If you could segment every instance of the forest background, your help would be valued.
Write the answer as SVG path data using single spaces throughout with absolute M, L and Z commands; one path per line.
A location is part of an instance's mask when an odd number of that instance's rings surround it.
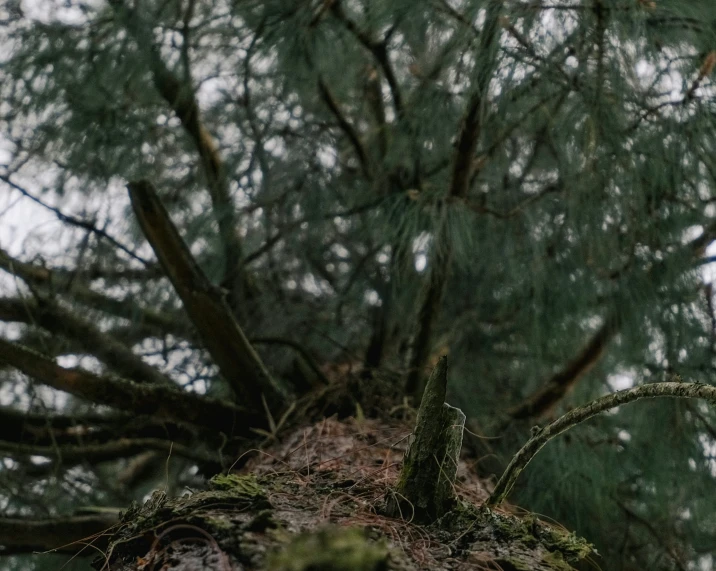
M 270 437 L 295 400 L 328 384 L 343 383 L 361 403 L 361 382 L 379 379 L 393 391 L 394 404 L 415 403 L 436 357 L 450 353 L 449 402 L 465 411 L 472 436 L 475 466 L 484 478 L 499 474 L 534 426 L 617 389 L 674 379 L 713 384 L 716 349 L 712 245 L 716 237 L 716 94 L 712 81 L 716 58 L 716 7 L 709 0 L 503 0 L 349 0 L 26 2 L 7 0 L 0 8 L 0 290 L 0 427 L 0 506 L 13 522 L 68 515 L 91 506 L 125 506 L 163 485 L 176 492 L 201 482 L 200 468 L 243 453 L 258 429 Z M 713 569 L 716 550 L 716 412 L 698 400 L 659 400 L 618 408 L 551 442 L 524 473 L 510 500 L 594 541 L 607 569 Z M 189 303 L 181 258 L 159 259 L 141 217 L 140 190 L 150 190 L 168 213 L 206 281 L 191 284 L 220 305 Z M 54 569 L 58 560 L 26 555 L 10 533 L 2 541 L 7 569 Z M 244 407 L 243 427 L 232 434 L 202 402 L 204 395 Z M 242 332 L 228 348 L 217 325 L 217 307 L 229 310 Z M 99 380 L 92 390 L 66 376 L 75 367 Z M 161 408 L 165 390 L 198 399 Z M 192 411 L 193 429 L 171 423 Z M 229 436 L 230 454 L 216 442 L 219 433 Z

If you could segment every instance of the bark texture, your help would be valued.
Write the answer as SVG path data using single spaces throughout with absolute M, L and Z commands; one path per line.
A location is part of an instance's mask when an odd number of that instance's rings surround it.
M 121 525 L 112 535 L 105 556 L 95 559 L 95 569 L 125 571 L 153 568 L 169 571 L 183 569 L 311 571 L 351 571 L 507 569 L 553 570 L 566 571 L 593 551 L 589 543 L 531 517 L 523 518 L 479 507 L 489 497 L 484 485 L 464 462 L 460 462 L 455 484 L 456 498 L 455 507 L 429 526 L 385 515 L 384 497 L 398 483 L 400 463 L 411 427 L 396 420 L 346 420 L 326 419 L 314 425 L 298 427 L 268 449 L 253 457 L 240 472 L 215 476 L 207 489 L 173 499 L 158 491 L 144 506 L 136 505 L 124 514 Z

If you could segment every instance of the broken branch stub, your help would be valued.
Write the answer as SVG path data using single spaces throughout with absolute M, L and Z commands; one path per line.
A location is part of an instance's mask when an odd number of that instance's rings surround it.
M 443 356 L 439 360 L 428 381 L 422 398 L 412 440 L 405 455 L 398 484 L 388 498 L 387 509 L 389 515 L 426 523 L 434 521 L 450 510 L 455 503 L 454 483 L 456 476 L 466 415 L 459 409 L 444 403 L 447 384 L 447 357 Z

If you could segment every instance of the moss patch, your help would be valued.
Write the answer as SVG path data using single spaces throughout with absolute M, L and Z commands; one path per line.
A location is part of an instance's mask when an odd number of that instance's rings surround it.
M 294 538 L 285 548 L 269 557 L 267 568 L 278 571 L 382 571 L 387 569 L 388 551 L 384 545 L 371 542 L 363 531 L 355 528 L 325 528 L 315 532 L 302 534 Z

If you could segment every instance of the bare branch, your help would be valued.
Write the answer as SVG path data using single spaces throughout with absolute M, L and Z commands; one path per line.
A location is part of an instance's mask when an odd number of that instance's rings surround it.
M 284 399 L 280 390 L 234 318 L 230 309 L 220 290 L 211 283 L 197 264 L 160 201 L 151 183 L 145 181 L 129 182 L 128 187 L 133 208 L 142 229 L 182 301 L 189 316 L 196 327 L 209 352 L 238 399 L 242 400 L 246 406 L 255 410 L 262 410 L 262 394 L 273 407 L 280 406 Z
M 110 4 L 139 45 L 148 55 L 154 83 L 157 90 L 178 117 L 198 152 L 202 169 L 207 179 L 208 187 L 224 250 L 225 269 L 223 283 L 229 287 L 232 300 L 237 303 L 253 292 L 252 282 L 245 275 L 243 246 L 238 232 L 239 226 L 222 158 L 209 132 L 201 121 L 199 105 L 195 97 L 192 85 L 181 81 L 168 67 L 161 57 L 159 49 L 153 42 L 151 30 L 136 10 L 130 8 L 121 0 L 110 0 Z M 189 69 L 184 72 L 189 78 Z
M 535 430 L 534 436 L 514 456 L 495 487 L 488 501 L 488 506 L 496 506 L 503 502 L 511 490 L 519 475 L 545 444 L 558 435 L 583 422 L 607 410 L 642 399 L 667 397 L 678 398 L 697 398 L 705 400 L 716 406 L 716 387 L 699 383 L 662 382 L 643 385 L 601 397 L 584 406 L 574 409 L 546 426 Z
M 1 180 L 31 200 L 54 213 L 59 220 L 73 226 L 84 229 L 100 237 L 105 239 L 118 249 L 122 251 L 130 257 L 146 266 L 150 266 L 150 262 L 135 253 L 105 231 L 99 228 L 93 223 L 89 221 L 65 214 L 59 209 L 47 204 L 35 196 L 23 187 L 10 180 L 9 176 L 4 175 L 0 175 Z
M 143 385 L 123 379 L 98 376 L 83 370 L 64 368 L 38 353 L 0 338 L 0 363 L 6 363 L 41 383 L 97 404 L 102 404 L 137 415 L 149 415 L 183 424 L 187 424 L 232 435 L 249 435 L 249 427 L 265 427 L 266 421 L 257 408 L 251 411 L 220 400 L 180 391 L 172 387 L 153 385 Z
M 172 380 L 144 361 L 126 346 L 110 335 L 104 333 L 87 321 L 49 301 L 11 298 L 0 298 L 0 319 L 17 321 L 37 325 L 54 334 L 63 336 L 71 340 L 86 352 L 95 356 L 121 376 L 131 378 L 136 381 L 160 384 L 172 384 Z
M 0 518 L 0 545 L 3 545 L 2 554 L 23 553 L 39 551 L 79 554 L 86 556 L 94 556 L 107 546 L 107 540 L 114 526 L 118 523 L 119 513 L 104 512 L 90 515 L 79 515 L 46 519 Z

